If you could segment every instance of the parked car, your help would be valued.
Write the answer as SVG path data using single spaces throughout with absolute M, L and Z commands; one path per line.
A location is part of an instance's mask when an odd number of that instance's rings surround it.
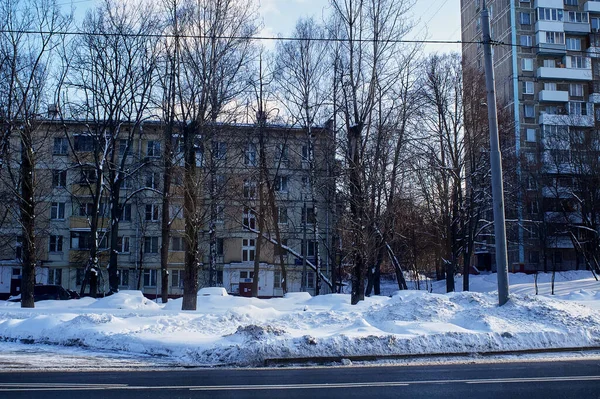
M 73 291 L 64 289 L 61 285 L 34 285 L 34 301 L 53 300 L 58 300 L 79 299 L 79 295 Z M 21 302 L 21 295 L 19 295 L 8 300 L 10 301 L 17 302 Z

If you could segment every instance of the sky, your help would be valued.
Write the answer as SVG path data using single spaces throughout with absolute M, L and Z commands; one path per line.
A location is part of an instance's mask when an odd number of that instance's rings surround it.
M 419 21 L 409 39 L 420 38 L 424 37 L 430 40 L 449 40 L 456 41 L 460 40 L 460 0 L 415 0 L 415 4 L 411 11 L 413 19 Z M 270 37 L 279 35 L 288 37 L 293 30 L 296 22 L 301 17 L 313 16 L 319 22 L 327 13 L 326 8 L 329 7 L 329 0 L 257 0 L 260 4 L 259 11 L 263 19 L 264 25 L 261 35 Z M 425 47 L 426 52 L 439 52 L 460 51 L 460 45 L 450 45 L 430 44 Z M 81 18 L 87 9 L 94 4 L 94 0 L 73 0 L 73 5 L 76 10 L 76 18 Z M 64 5 L 70 4 L 69 0 L 65 0 Z
M 419 22 L 410 38 L 425 36 L 428 40 L 451 40 L 456 41 L 460 40 L 460 0 L 415 0 L 415 4 L 412 10 L 413 18 Z M 262 34 L 266 36 L 280 35 L 285 36 L 291 33 L 297 19 L 303 16 L 312 16 L 319 21 L 326 14 L 325 9 L 329 5 L 329 0 L 261 0 L 260 11 L 263 17 L 265 27 Z M 460 45 L 426 45 L 426 52 L 437 52 L 460 51 Z

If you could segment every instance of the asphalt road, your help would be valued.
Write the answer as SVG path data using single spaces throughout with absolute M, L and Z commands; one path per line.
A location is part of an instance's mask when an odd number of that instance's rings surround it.
M 208 369 L 141 371 L 71 372 L 0 372 L 0 399 L 23 398 L 61 398 L 102 399 L 139 398 L 167 399 L 188 398 L 283 398 L 287 399 L 304 398 L 314 399 L 351 398 L 444 398 L 525 399 L 554 398 L 600 399 L 600 360 L 571 360 L 547 362 L 433 365 L 419 366 L 386 366 L 253 369 Z

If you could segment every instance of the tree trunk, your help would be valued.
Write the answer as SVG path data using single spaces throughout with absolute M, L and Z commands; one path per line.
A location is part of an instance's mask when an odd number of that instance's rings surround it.
M 184 127 L 184 155 L 185 159 L 184 180 L 184 206 L 186 247 L 185 258 L 184 287 L 182 310 L 196 310 L 197 301 L 199 265 L 198 232 L 199 226 L 197 180 L 196 152 L 194 146 L 197 124 L 191 123 Z
M 34 308 L 34 294 L 36 261 L 35 230 L 35 194 L 34 190 L 35 184 L 35 172 L 34 157 L 31 134 L 29 126 L 25 126 L 21 134 L 21 189 L 20 208 L 23 240 L 22 241 L 22 270 L 21 293 L 21 308 Z

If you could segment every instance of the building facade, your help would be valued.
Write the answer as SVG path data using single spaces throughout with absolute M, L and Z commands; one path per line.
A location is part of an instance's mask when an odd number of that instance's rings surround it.
M 287 271 L 287 290 L 315 292 L 318 278 L 306 262 L 315 263 L 318 253 L 323 274 L 328 275 L 331 269 L 332 209 L 334 148 L 328 128 L 314 128 L 312 141 L 304 129 L 268 124 L 263 125 L 219 124 L 210 127 L 210 133 L 198 138 L 196 147 L 197 187 L 200 206 L 199 212 L 201 268 L 199 286 L 219 285 L 231 293 L 244 295 L 253 280 L 258 228 L 262 226 L 263 234 L 275 239 L 276 226 L 284 249 L 263 238 L 260 254 L 259 296 L 282 296 L 281 260 Z M 101 269 L 99 293 L 108 291 L 108 266 L 111 237 L 117 235 L 119 289 L 141 289 L 149 298 L 161 294 L 160 250 L 163 243 L 161 238 L 164 161 L 164 125 L 158 122 L 147 122 L 135 126 L 123 123 L 108 137 L 105 129 L 90 122 L 46 120 L 38 120 L 36 149 L 37 235 L 37 253 L 36 284 L 61 284 L 65 288 L 80 291 L 92 244 L 91 215 L 98 211 L 98 256 Z M 171 181 L 169 219 L 171 229 L 169 247 L 169 296 L 182 296 L 185 250 L 183 196 L 184 163 L 182 145 L 174 134 L 173 176 Z M 21 270 L 21 234 L 16 201 L 5 201 L 1 206 L 5 216 L 0 227 L 0 295 L 18 294 Z M 122 172 L 125 178 L 118 188 L 121 213 L 117 231 L 110 219 L 111 170 Z M 18 153 L 10 161 L 13 167 L 0 170 L 4 198 L 9 198 L 15 193 L 13 175 L 18 172 Z M 212 238 L 216 254 L 213 281 L 209 282 L 210 244 Z M 98 206 L 93 197 L 101 189 Z
M 598 266 L 598 173 L 600 101 L 600 0 L 488 0 L 487 5 L 490 15 L 498 105 L 509 118 L 506 145 L 515 160 L 514 192 L 515 206 L 507 206 L 507 219 L 511 219 L 509 231 L 509 266 L 524 271 L 585 269 Z M 465 69 L 483 72 L 483 47 L 481 43 L 481 0 L 461 0 L 463 55 Z

